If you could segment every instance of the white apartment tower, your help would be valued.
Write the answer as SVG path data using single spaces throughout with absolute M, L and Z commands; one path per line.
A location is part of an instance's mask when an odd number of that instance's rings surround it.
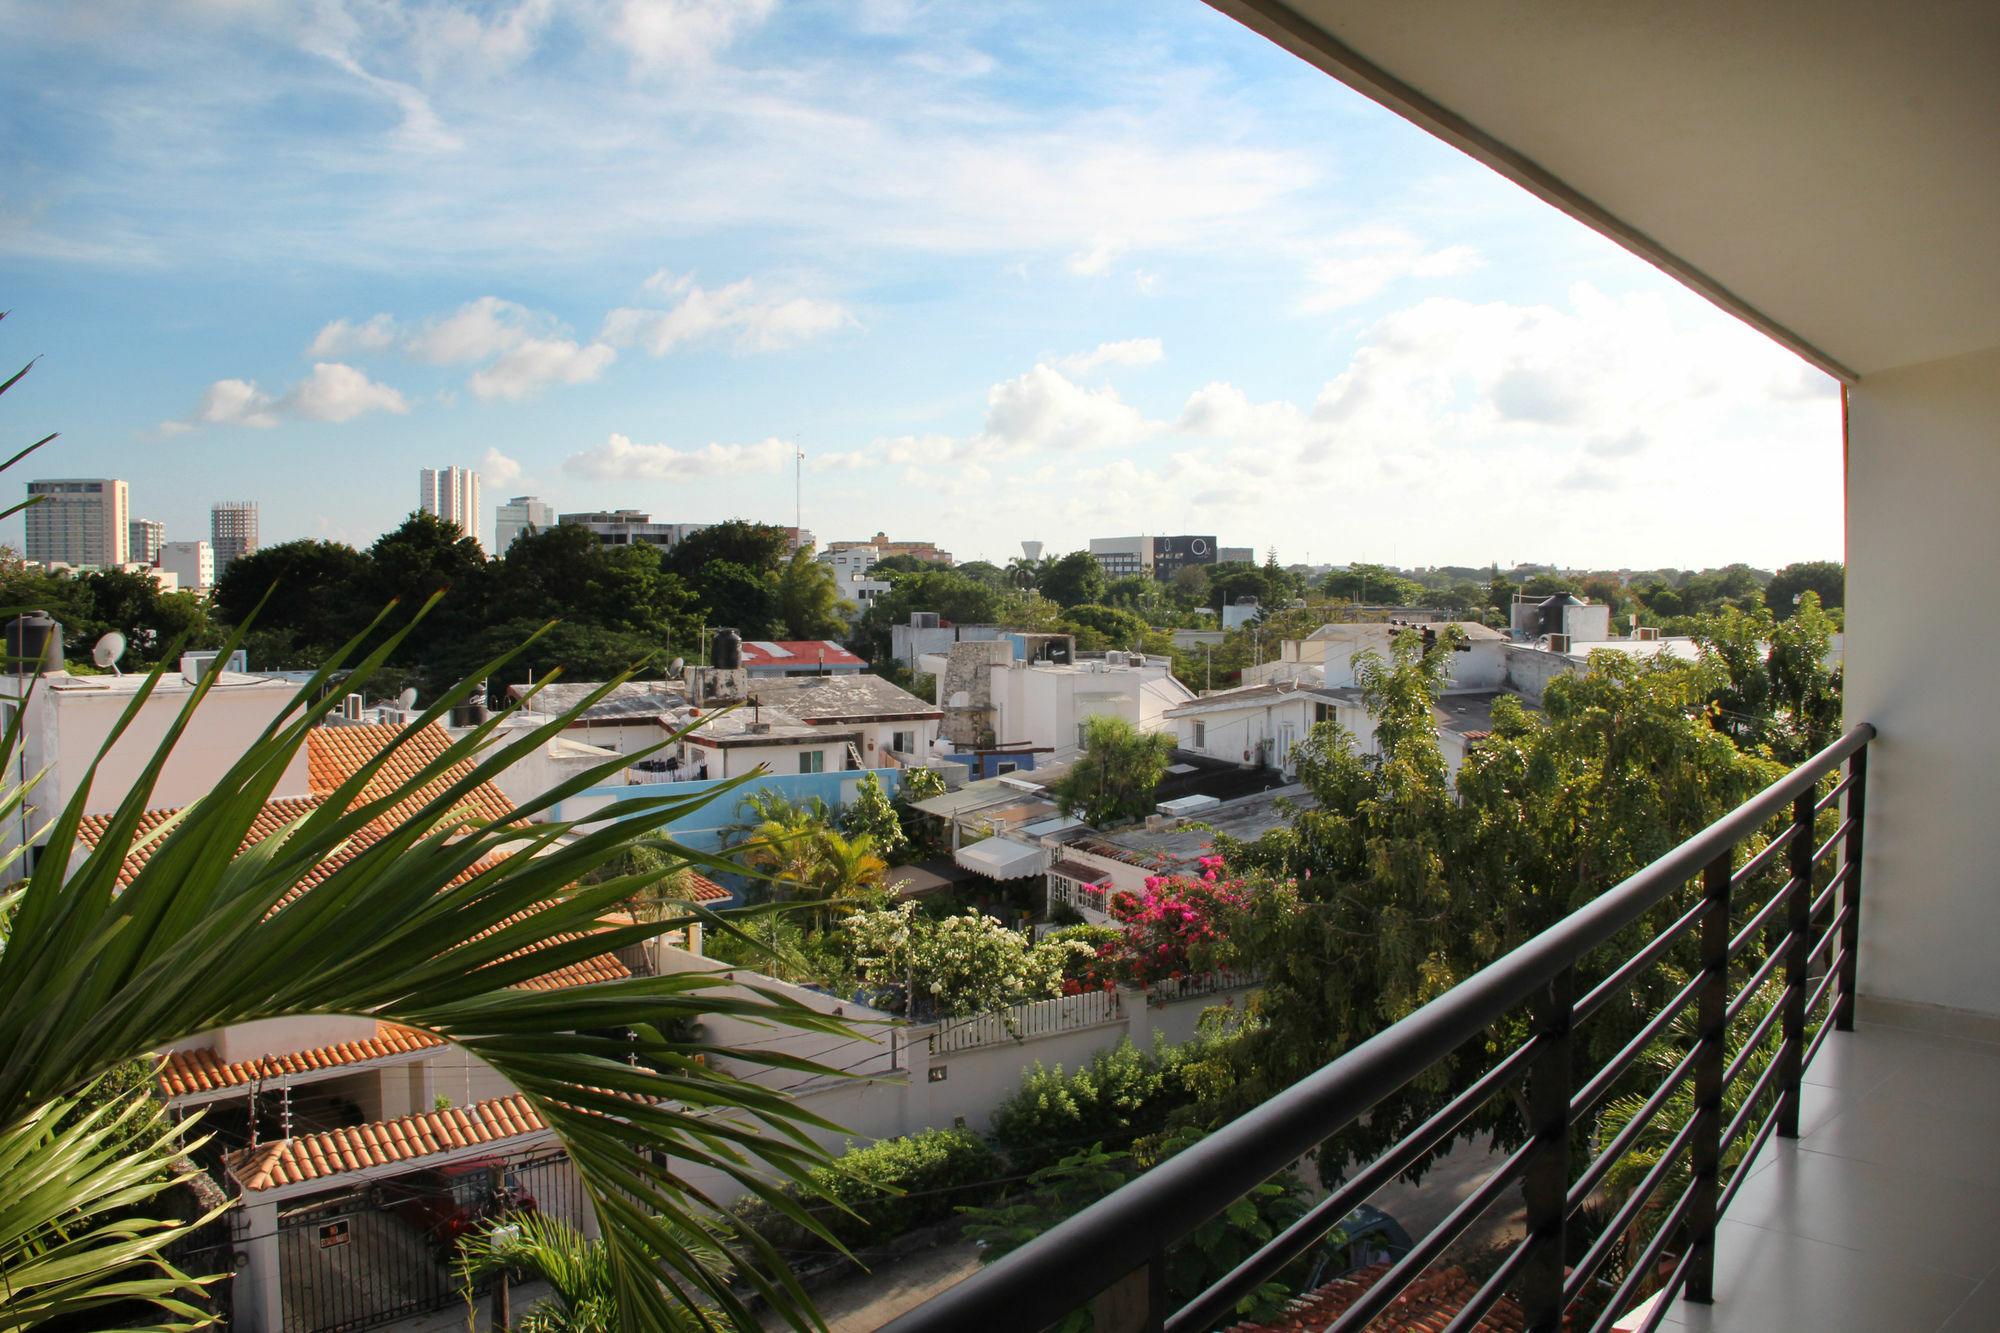
M 126 481 L 99 478 L 95 479 L 54 479 L 30 481 L 27 488 L 31 503 L 24 512 L 26 561 L 33 563 L 112 568 L 129 562 L 129 493 Z
M 152 565 L 156 563 L 161 548 L 165 540 L 165 523 L 158 520 L 130 519 L 128 523 L 128 560 L 132 563 Z
M 255 502 L 225 501 L 212 506 L 212 540 L 213 578 L 219 579 L 233 560 L 259 549 L 258 510 Z
M 555 514 L 551 506 L 532 496 L 517 496 L 496 507 L 495 541 L 492 550 L 494 557 L 504 556 L 517 537 L 531 528 L 537 531 L 543 531 L 555 526 Z
M 480 475 L 469 469 L 450 467 L 442 469 L 420 469 L 420 510 L 457 525 L 461 531 L 477 541 L 480 533 Z
M 216 576 L 216 563 L 214 549 L 209 541 L 163 542 L 157 556 L 158 568 L 176 575 L 180 588 L 190 590 L 208 589 L 214 585 Z

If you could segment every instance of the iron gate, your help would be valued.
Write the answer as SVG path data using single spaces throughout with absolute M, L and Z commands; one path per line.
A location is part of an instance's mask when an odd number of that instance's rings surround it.
M 279 1215 L 279 1253 L 284 1333 L 347 1333 L 462 1302 L 466 1294 L 454 1270 L 458 1237 L 511 1208 L 529 1209 L 582 1229 L 589 1206 L 565 1153 L 547 1151 L 523 1157 L 487 1159 L 380 1180 L 367 1187 L 319 1198 Z M 496 1209 L 488 1167 L 497 1160 L 503 1167 L 507 1199 Z

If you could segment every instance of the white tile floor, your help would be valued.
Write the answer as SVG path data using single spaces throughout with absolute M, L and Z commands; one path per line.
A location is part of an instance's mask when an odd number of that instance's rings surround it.
M 1991 1333 L 2000 1330 L 2000 1046 L 1865 1023 L 1853 1034 L 1834 1033 L 1807 1073 L 1800 1140 L 1772 1142 L 1759 1156 L 1720 1228 L 1714 1305 L 1675 1304 L 1663 1328 L 1718 1333 Z

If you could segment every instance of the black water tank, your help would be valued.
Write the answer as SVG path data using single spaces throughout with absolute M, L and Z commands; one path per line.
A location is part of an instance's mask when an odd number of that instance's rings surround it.
M 1585 605 L 1582 601 L 1567 593 L 1563 593 L 1551 597 L 1539 604 L 1540 634 L 1564 634 L 1564 613 L 1567 607 Z
M 6 659 L 4 670 L 19 675 L 40 674 L 64 669 L 63 627 L 44 611 L 34 611 L 9 621 L 5 629 L 4 647 Z
M 711 666 L 725 670 L 735 670 L 742 666 L 742 638 L 734 629 L 724 629 L 717 633 L 711 645 Z

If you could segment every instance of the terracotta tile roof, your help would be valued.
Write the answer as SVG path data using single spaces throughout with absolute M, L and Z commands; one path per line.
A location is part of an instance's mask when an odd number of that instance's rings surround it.
M 247 847 L 276 833 L 282 828 L 310 814 L 321 803 L 317 797 L 276 799 L 263 806 L 242 846 Z M 118 884 L 127 885 L 159 845 L 161 838 L 157 831 L 178 810 L 158 809 L 144 812 L 134 836 L 133 848 L 119 872 Z M 94 848 L 110 828 L 112 815 L 86 815 L 79 824 L 78 838 L 85 846 Z M 330 862 L 315 874 L 313 883 L 334 867 Z
M 230 1171 L 246 1191 L 259 1191 L 313 1180 L 349 1171 L 364 1171 L 410 1162 L 416 1159 L 538 1132 L 546 1126 L 524 1097 L 513 1095 L 460 1108 L 407 1115 L 391 1120 L 292 1138 L 232 1152 L 227 1158 Z
M 1451 1267 L 1420 1277 L 1367 1326 L 1365 1333 L 1441 1333 L 1479 1290 L 1481 1284 L 1462 1268 Z M 1316 1333 L 1337 1319 L 1390 1269 L 1388 1263 L 1378 1263 L 1358 1270 L 1289 1302 L 1281 1313 L 1265 1321 L 1238 1323 L 1225 1333 Z M 1525 1333 L 1526 1320 L 1518 1304 L 1503 1296 L 1475 1326 L 1475 1333 Z
M 389 725 L 323 726 L 308 732 L 309 785 L 313 795 L 325 798 L 374 758 L 406 729 Z M 423 768 L 441 756 L 452 742 L 441 727 L 434 724 L 413 732 L 365 786 L 359 800 L 373 800 L 406 784 Z M 397 825 L 473 768 L 469 760 L 451 768 L 446 775 L 420 789 L 375 822 L 385 827 Z M 489 781 L 474 787 L 465 800 L 475 819 L 484 822 L 504 822 L 514 815 L 513 807 Z
M 733 896 L 729 890 L 698 874 L 689 871 L 682 884 L 688 899 L 698 903 L 708 903 L 728 900 Z
M 395 1024 L 378 1023 L 374 1039 L 340 1044 L 299 1052 L 225 1064 L 212 1046 L 168 1053 L 156 1075 L 162 1097 L 170 1098 L 243 1086 L 260 1077 L 265 1079 L 352 1064 L 442 1046 L 442 1040 Z

